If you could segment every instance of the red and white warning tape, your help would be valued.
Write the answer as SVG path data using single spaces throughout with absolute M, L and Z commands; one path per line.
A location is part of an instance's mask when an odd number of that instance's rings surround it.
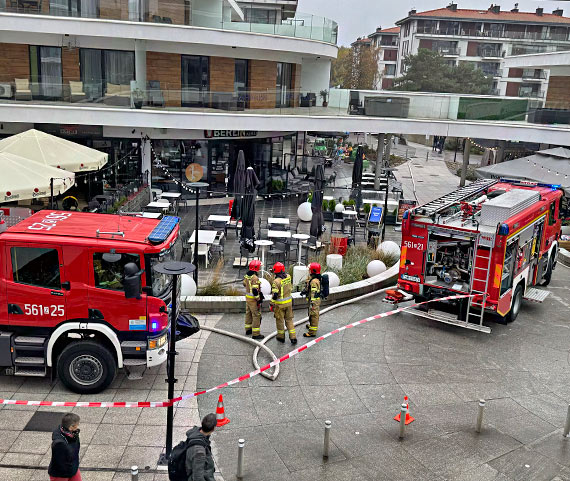
M 312 347 L 327 338 L 344 330 L 378 319 L 387 317 L 395 314 L 418 306 L 424 304 L 437 301 L 445 301 L 472 297 L 472 295 L 460 295 L 458 296 L 452 296 L 426 301 L 372 316 L 335 329 L 332 331 L 316 338 L 258 369 L 227 382 L 205 390 L 174 398 L 170 400 L 157 402 L 69 402 L 47 401 L 34 401 L 20 400 L 0 399 L 0 404 L 13 405 L 43 406 L 60 407 L 94 407 L 111 408 L 115 407 L 132 408 L 147 408 L 168 407 L 180 401 L 215 391 L 246 380 L 252 378 L 273 367 Z

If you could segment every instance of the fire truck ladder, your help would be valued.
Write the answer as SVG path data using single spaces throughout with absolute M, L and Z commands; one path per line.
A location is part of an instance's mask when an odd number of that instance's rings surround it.
M 422 215 L 430 215 L 438 213 L 485 190 L 489 187 L 497 183 L 498 179 L 480 179 L 468 185 L 432 201 L 415 209 L 416 212 Z
M 470 290 L 470 294 L 475 296 L 467 300 L 467 307 L 465 319 L 465 323 L 479 324 L 478 330 L 485 332 L 490 333 L 490 328 L 482 325 L 485 311 L 486 300 L 488 296 L 489 279 L 489 275 L 491 268 L 491 260 L 492 256 L 491 249 L 486 247 L 484 251 L 480 251 L 479 236 L 474 247 L 474 258 L 473 267 Z M 484 284 L 484 288 L 482 291 L 475 288 L 475 283 Z M 481 260 L 485 267 L 477 267 L 477 259 Z M 481 312 L 474 312 L 471 306 L 479 307 Z

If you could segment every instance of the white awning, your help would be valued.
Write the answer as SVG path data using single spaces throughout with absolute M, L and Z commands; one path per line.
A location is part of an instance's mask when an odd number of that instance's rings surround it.
M 75 181 L 75 174 L 61 169 L 41 164 L 30 159 L 9 153 L 0 151 L 0 203 L 49 197 L 51 192 L 50 185 L 51 178 L 53 181 L 53 190 L 54 196 L 58 195 L 66 191 L 74 185 Z
M 45 165 L 60 168 L 72 172 L 94 171 L 98 170 L 106 164 L 108 159 L 108 154 L 34 129 L 0 140 L 0 152 L 6 152 L 30 159 Z
M 230 5 L 232 8 L 237 14 L 241 19 L 243 21 L 246 19 L 242 10 L 239 6 L 236 1 L 232 0 L 227 0 Z

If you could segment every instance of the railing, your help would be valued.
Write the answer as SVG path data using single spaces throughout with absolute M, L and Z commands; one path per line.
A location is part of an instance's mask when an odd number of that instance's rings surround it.
M 155 8 L 143 11 L 133 7 L 140 3 L 127 0 L 106 0 L 86 2 L 83 11 L 77 8 L 71 9 L 59 7 L 54 9 L 47 0 L 0 0 L 0 12 L 81 18 L 102 19 L 163 24 L 184 25 L 245 32 L 268 34 L 280 36 L 300 38 L 320 41 L 336 45 L 338 37 L 338 26 L 336 22 L 324 17 L 296 12 L 294 17 L 280 20 L 276 20 L 272 23 L 260 23 L 241 21 L 233 21 L 229 11 L 221 8 L 209 10 L 203 10 L 186 6 L 184 2 L 175 3 L 163 2 L 150 2 Z M 78 2 L 83 6 L 85 2 Z
M 481 71 L 487 76 L 491 76 L 495 78 L 504 76 L 503 75 L 503 70 L 501 69 L 494 69 L 492 70 L 484 69 L 482 67 Z
M 545 94 L 545 92 L 541 90 L 531 91 L 520 89 L 519 92 L 519 97 L 524 98 L 529 98 L 540 99 L 544 98 Z
M 460 54 L 460 48 L 456 47 L 435 47 L 434 50 L 444 56 L 459 56 Z
M 486 58 L 497 58 L 502 56 L 501 50 L 500 49 L 478 48 L 477 52 L 479 57 Z
M 545 80 L 547 79 L 547 75 L 545 71 L 543 70 L 534 70 L 530 69 L 532 70 L 523 70 L 522 79 L 527 80 Z
M 482 31 L 477 29 L 439 29 L 435 27 L 417 27 L 417 34 L 426 34 L 442 36 L 455 36 L 493 38 L 501 39 L 505 38 L 510 39 L 533 40 L 558 41 L 570 41 L 570 38 L 568 34 L 563 34 L 535 32 L 524 32 L 485 30 Z

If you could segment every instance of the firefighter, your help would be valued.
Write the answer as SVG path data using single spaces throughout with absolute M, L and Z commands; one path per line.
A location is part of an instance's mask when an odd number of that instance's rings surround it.
M 275 277 L 272 286 L 272 296 L 270 308 L 274 313 L 276 324 L 277 335 L 276 339 L 280 342 L 285 342 L 285 324 L 286 324 L 290 340 L 293 345 L 297 343 L 295 327 L 293 321 L 292 296 L 292 282 L 291 278 L 285 271 L 285 266 L 279 262 L 274 265 L 273 270 Z
M 305 287 L 302 293 L 308 299 L 309 317 L 309 324 L 306 325 L 308 332 L 304 333 L 304 337 L 315 337 L 318 329 L 319 319 L 319 315 L 321 300 L 321 265 L 318 263 L 311 263 L 309 266 L 310 279 L 307 279 Z
M 261 307 L 262 297 L 260 280 L 257 274 L 260 270 L 261 266 L 261 262 L 258 260 L 252 260 L 249 264 L 249 269 L 243 280 L 243 284 L 246 292 L 246 303 L 245 326 L 246 335 L 252 335 L 252 338 L 257 340 L 265 338 L 260 334 L 261 314 Z

